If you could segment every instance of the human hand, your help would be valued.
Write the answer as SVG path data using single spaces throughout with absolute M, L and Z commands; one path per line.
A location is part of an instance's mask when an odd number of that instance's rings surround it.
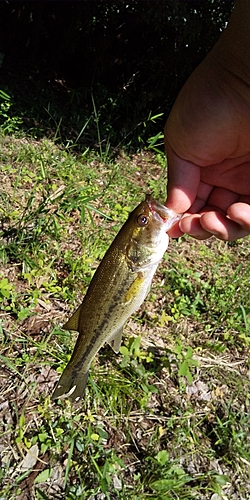
M 178 226 L 168 232 L 174 238 L 186 232 L 197 239 L 205 239 L 213 234 L 223 240 L 234 240 L 250 234 L 250 68 L 233 56 L 230 65 L 224 62 L 221 52 L 215 47 L 187 81 L 180 93 L 169 116 L 165 129 L 166 146 L 169 174 L 167 206 L 177 212 L 186 212 Z

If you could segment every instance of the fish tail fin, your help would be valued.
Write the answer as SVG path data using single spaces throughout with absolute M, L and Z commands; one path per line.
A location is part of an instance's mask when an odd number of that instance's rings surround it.
M 85 372 L 80 371 L 78 372 L 74 371 L 71 366 L 68 365 L 65 369 L 60 378 L 58 382 L 52 395 L 52 400 L 59 399 L 57 398 L 63 399 L 67 399 L 72 402 L 74 402 L 82 398 L 84 393 L 85 388 L 88 380 L 89 371 Z

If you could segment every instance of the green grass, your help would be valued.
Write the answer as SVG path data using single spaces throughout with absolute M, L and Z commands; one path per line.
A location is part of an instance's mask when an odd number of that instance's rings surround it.
M 94 360 L 84 400 L 72 407 L 67 401 L 52 403 L 51 396 L 55 383 L 70 357 L 76 336 L 60 329 L 76 305 L 80 303 L 94 272 L 104 253 L 131 209 L 135 207 L 149 190 L 161 201 L 165 200 L 166 184 L 165 162 L 161 154 L 144 151 L 129 157 L 122 153 L 112 160 L 87 150 L 82 154 L 74 155 L 52 141 L 29 139 L 15 135 L 1 135 L 0 244 L 0 333 L 1 339 L 0 362 L 0 497 L 8 500 L 16 499 L 21 491 L 35 499 L 130 500 L 211 499 L 215 493 L 221 498 L 246 498 L 250 495 L 249 382 L 250 309 L 249 300 L 249 238 L 233 243 L 224 243 L 214 239 L 199 242 L 187 237 L 172 241 L 154 280 L 152 290 L 140 310 L 128 321 L 121 353 L 115 356 L 107 345 Z M 22 468 L 22 460 L 33 454 L 37 460 L 28 468 Z

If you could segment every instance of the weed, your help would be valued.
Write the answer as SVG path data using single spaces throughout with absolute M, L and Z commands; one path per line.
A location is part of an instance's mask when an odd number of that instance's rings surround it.
M 12 116 L 11 112 L 11 108 L 13 104 L 12 98 L 11 98 L 9 94 L 0 89 L 0 126 L 2 131 L 7 134 L 12 134 L 18 131 L 22 122 L 23 122 L 21 117 L 16 116 Z
M 99 139 L 94 151 L 89 146 L 82 154 L 73 155 L 73 141 L 66 150 L 59 144 L 64 125 L 51 106 L 49 118 L 58 125 L 54 142 L 1 135 L 1 226 L 0 309 L 1 363 L 0 407 L 1 497 L 13 500 L 29 485 L 36 500 L 53 498 L 102 500 L 191 499 L 210 500 L 213 494 L 233 498 L 249 496 L 249 371 L 249 238 L 232 244 L 209 240 L 203 243 L 184 237 L 177 241 L 172 241 L 154 280 L 151 293 L 141 308 L 128 322 L 124 330 L 124 341 L 119 354 L 115 356 L 107 346 L 101 350 L 92 367 L 84 399 L 73 407 L 66 400 L 52 404 L 50 397 L 54 386 L 71 355 L 76 335 L 60 329 L 73 309 L 81 301 L 96 268 L 113 238 L 133 207 L 150 191 L 164 202 L 166 179 L 165 161 L 160 151 L 144 151 L 129 158 L 122 153 L 114 160 L 109 153 L 109 136 L 104 137 L 102 115 L 97 96 L 93 95 L 95 122 L 79 122 L 80 138 L 92 127 L 99 127 Z M 22 463 L 35 445 L 38 451 L 36 464 L 24 471 Z M 159 136 L 150 139 L 151 149 L 157 148 Z M 5 120 L 11 115 L 7 108 Z

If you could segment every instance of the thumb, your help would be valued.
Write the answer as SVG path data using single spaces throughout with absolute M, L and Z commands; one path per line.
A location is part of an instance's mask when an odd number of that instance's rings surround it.
M 181 158 L 176 154 L 167 142 L 166 147 L 168 162 L 168 173 L 167 196 L 167 201 L 166 203 L 167 207 L 178 213 L 183 213 L 187 211 L 195 200 L 197 194 L 200 181 L 200 167 L 188 161 Z

